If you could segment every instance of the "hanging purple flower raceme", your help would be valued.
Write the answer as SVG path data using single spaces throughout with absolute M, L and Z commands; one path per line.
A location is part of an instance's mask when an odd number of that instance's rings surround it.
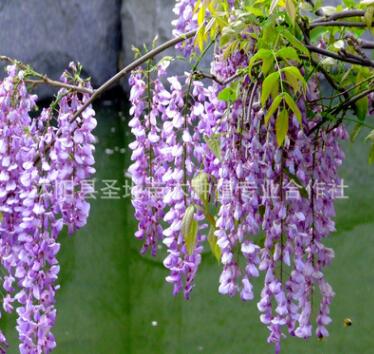
M 166 144 L 163 150 L 164 158 L 170 165 L 163 178 L 166 188 L 164 199 L 165 205 L 169 210 L 165 215 L 164 221 L 170 225 L 164 231 L 164 238 L 163 243 L 168 247 L 168 255 L 163 264 L 170 270 L 170 275 L 165 279 L 173 285 L 173 293 L 175 294 L 183 289 L 185 298 L 189 298 L 196 272 L 201 261 L 201 234 L 197 225 L 196 240 L 192 245 L 188 245 L 182 230 L 185 214 L 189 208 L 193 208 L 194 202 L 199 204 L 199 200 L 192 191 L 191 181 L 197 171 L 193 159 L 193 152 L 196 146 L 196 133 L 191 133 L 191 126 L 195 119 L 193 103 L 188 102 L 190 93 L 188 88 L 185 96 L 182 84 L 176 76 L 168 79 L 170 86 L 170 99 L 165 112 L 169 119 L 164 124 L 165 140 Z M 201 212 L 192 212 L 192 218 L 197 224 L 203 217 Z M 185 86 L 192 89 L 191 77 L 185 77 Z
M 92 133 L 97 124 L 95 117 L 95 112 L 91 106 L 86 109 L 77 119 L 73 119 L 74 113 L 78 111 L 89 98 L 90 94 L 80 94 L 76 93 L 70 94 L 64 89 L 59 91 L 58 96 L 62 97 L 59 102 L 58 127 L 55 140 L 51 152 L 51 173 L 58 170 L 58 174 L 55 182 L 57 190 L 57 201 L 64 223 L 68 226 L 69 234 L 86 225 L 90 206 L 85 197 L 91 194 L 93 189 L 89 182 L 91 176 L 95 173 L 94 164 L 94 145 L 95 139 Z M 67 82 L 72 72 L 73 76 L 77 71 L 77 66 L 71 62 L 70 67 L 71 73 L 65 72 L 60 79 Z M 90 83 L 81 81 L 77 83 L 87 88 L 91 88 Z
M 138 239 L 144 240 L 144 244 L 142 250 L 144 254 L 149 248 L 154 257 L 157 252 L 158 242 L 161 240 L 163 231 L 160 225 L 164 215 L 164 207 L 162 191 L 163 185 L 162 178 L 165 172 L 165 162 L 162 156 L 162 150 L 164 142 L 160 135 L 160 129 L 158 125 L 165 119 L 165 106 L 170 94 L 165 90 L 161 81 L 164 71 L 164 65 L 160 64 L 157 78 L 154 82 L 154 88 L 151 87 L 150 72 L 146 83 L 143 77 L 143 73 L 137 73 L 132 75 L 130 79 L 131 88 L 130 99 L 132 106 L 130 112 L 132 118 L 129 124 L 136 139 L 130 146 L 132 150 L 132 157 L 133 163 L 129 169 L 134 185 L 132 202 L 135 209 L 135 216 L 138 221 L 138 229 L 135 235 Z
M 6 312 L 12 312 L 14 308 L 13 303 L 17 297 L 15 290 L 16 285 L 22 286 L 22 280 L 24 275 L 22 253 L 22 240 L 18 237 L 22 233 L 23 222 L 29 208 L 23 206 L 23 200 L 27 194 L 31 185 L 25 172 L 30 169 L 29 159 L 34 158 L 36 147 L 33 137 L 34 129 L 29 113 L 35 106 L 36 97 L 27 93 L 26 87 L 23 81 L 24 73 L 19 71 L 15 65 L 7 67 L 7 76 L 0 84 L 0 186 L 1 193 L 0 200 L 0 213 L 1 255 L 2 265 L 6 272 L 3 285 L 5 292 L 3 300 L 3 307 Z M 6 342 L 4 336 L 0 333 L 1 351 L 5 351 Z M 38 176 L 32 173 L 33 179 Z
M 73 110 L 63 122 L 60 118 L 56 128 L 51 125 L 52 109 L 44 109 L 38 118 L 30 118 L 30 112 L 36 108 L 35 104 L 37 97 L 28 93 L 24 80 L 25 73 L 14 66 L 8 68 L 8 75 L 0 85 L 0 137 L 0 152 L 2 189 L 6 192 L 1 195 L 0 248 L 3 266 L 7 273 L 3 285 L 5 292 L 3 303 L 4 311 L 11 312 L 16 308 L 17 316 L 17 330 L 19 334 L 21 353 L 49 353 L 56 347 L 55 339 L 51 331 L 56 319 L 55 294 L 58 287 L 56 283 L 59 270 L 57 256 L 60 246 L 56 240 L 64 224 L 72 231 L 85 225 L 89 213 L 85 199 L 88 192 L 81 189 L 81 183 L 90 177 L 94 171 L 93 146 L 94 138 L 91 132 L 96 124 L 93 111 L 90 107 L 82 115 L 82 120 L 76 125 L 72 118 Z M 73 171 L 73 187 L 76 192 L 73 196 L 74 202 L 70 202 L 74 219 L 67 217 L 66 206 L 59 196 L 59 185 L 68 175 L 65 171 Z M 76 94 L 61 90 L 58 97 L 66 102 L 56 102 L 68 106 L 78 101 L 75 112 L 89 97 L 84 95 L 81 102 Z M 65 151 L 72 147 L 64 134 L 64 129 L 68 130 L 74 142 L 72 151 Z M 89 87 L 89 83 L 81 81 L 82 86 Z M 76 75 L 76 67 L 72 64 L 71 68 Z M 63 114 L 68 112 L 62 107 Z M 1 334 L 1 339 L 4 344 L 5 340 Z
M 197 17 L 194 13 L 194 9 L 197 1 L 195 0 L 177 0 L 173 10 L 177 18 L 171 22 L 174 28 L 173 35 L 176 37 L 193 30 L 197 29 Z M 192 53 L 194 46 L 193 38 L 181 43 L 176 46 L 177 49 L 182 51 L 183 54 L 187 57 Z

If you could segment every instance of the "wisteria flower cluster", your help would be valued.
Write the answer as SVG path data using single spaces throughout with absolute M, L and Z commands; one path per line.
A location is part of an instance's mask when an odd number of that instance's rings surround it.
M 55 294 L 59 287 L 57 281 L 60 267 L 57 258 L 60 247 L 58 237 L 65 224 L 71 233 L 86 224 L 90 206 L 84 197 L 91 191 L 80 189 L 81 182 L 94 174 L 94 137 L 91 131 L 96 127 L 95 113 L 92 108 L 87 108 L 78 120 L 72 120 L 74 114 L 91 95 L 75 93 L 63 88 L 58 92 L 57 99 L 49 108 L 43 109 L 39 116 L 35 117 L 37 96 L 29 93 L 25 79 L 27 73 L 13 64 L 7 68 L 7 76 L 0 83 L 0 248 L 1 264 L 4 270 L 3 286 L 5 293 L 3 300 L 3 310 L 8 313 L 17 312 L 17 327 L 20 343 L 20 352 L 26 354 L 50 353 L 57 344 L 51 331 L 56 320 Z M 89 83 L 78 78 L 78 68 L 72 63 L 69 70 L 63 74 L 61 81 L 67 83 L 73 80 L 84 87 L 90 87 Z M 5 354 L 7 345 L 6 338 L 0 334 L 1 352 Z
M 132 105 L 130 126 L 136 139 L 131 145 L 133 165 L 128 169 L 134 181 L 133 204 L 139 225 L 136 237 L 144 241 L 143 252 L 150 248 L 155 256 L 159 242 L 168 249 L 164 264 L 169 271 L 166 281 L 173 285 L 173 293 L 183 292 L 186 299 L 190 297 L 196 273 L 201 262 L 203 249 L 207 244 L 223 266 L 218 289 L 220 294 L 231 296 L 239 294 L 243 301 L 254 300 L 253 279 L 263 275 L 264 283 L 258 306 L 261 321 L 269 330 L 268 342 L 275 345 L 276 353 L 280 352 L 281 340 L 287 330 L 290 335 L 305 339 L 315 335 L 321 339 L 329 335 L 327 326 L 331 321 L 329 308 L 335 293 L 324 276 L 324 269 L 334 258 L 334 251 L 324 245 L 324 239 L 335 230 L 334 193 L 321 193 L 319 186 L 342 183 L 337 171 L 345 158 L 339 143 L 349 137 L 342 124 L 321 130 L 320 123 L 323 119 L 320 91 L 321 76 L 313 73 L 306 83 L 298 69 L 283 67 L 274 58 L 270 63 L 276 67 L 271 89 L 280 83 L 281 92 L 269 98 L 263 77 L 255 77 L 246 68 L 253 66 L 254 57 L 266 64 L 264 51 L 262 57 L 255 52 L 256 41 L 249 39 L 246 51 L 239 47 L 229 53 L 216 45 L 211 71 L 208 75 L 186 74 L 182 77 L 168 76 L 166 63 L 160 63 L 151 73 L 140 68 L 134 72 L 130 80 Z M 177 1 L 176 10 L 178 17 L 174 22 L 176 33 L 197 26 L 194 15 L 195 1 Z M 286 65 L 289 60 L 298 60 L 294 52 L 284 51 Z M 296 88 L 297 98 L 291 98 L 284 86 Z M 281 102 L 278 119 L 273 108 L 277 101 Z M 319 311 L 314 315 L 313 304 L 319 299 Z M 196 49 L 191 40 L 188 53 Z M 267 194 L 259 187 L 267 185 Z M 214 80 L 213 84 L 200 76 Z

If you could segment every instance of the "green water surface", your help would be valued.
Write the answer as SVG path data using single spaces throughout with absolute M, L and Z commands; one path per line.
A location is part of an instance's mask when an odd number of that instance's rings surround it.
M 99 127 L 96 132 L 99 142 L 97 146 L 97 199 L 92 201 L 92 210 L 88 226 L 72 237 L 61 236 L 62 249 L 59 257 L 61 264 L 60 285 L 57 299 L 58 319 L 54 332 L 59 342 L 55 354 L 192 354 L 196 353 L 219 354 L 274 354 L 274 348 L 266 343 L 267 330 L 260 322 L 256 304 L 261 286 L 257 286 L 257 297 L 255 302 L 243 303 L 240 299 L 221 296 L 217 293 L 220 268 L 212 256 L 206 255 L 203 259 L 190 302 L 171 295 L 171 287 L 164 280 L 167 273 L 159 259 L 139 255 L 140 242 L 134 240 L 133 234 L 136 226 L 129 198 L 103 200 L 105 180 L 118 180 L 116 187 L 125 185 L 124 170 L 129 164 L 127 145 L 131 139 L 128 132 L 126 114 L 118 113 L 118 108 L 101 106 L 98 110 Z M 347 159 L 342 173 L 349 187 L 346 193 L 350 199 L 337 202 L 337 231 L 327 243 L 336 250 L 336 260 L 326 273 L 337 294 L 332 306 L 333 323 L 330 327 L 331 336 L 322 342 L 315 339 L 308 341 L 292 338 L 283 341 L 282 354 L 370 354 L 374 352 L 374 168 L 367 165 L 367 147 L 363 142 L 353 146 L 346 144 Z M 14 317 L 2 322 L 11 344 L 10 353 L 17 353 L 17 339 L 14 327 Z M 353 325 L 347 329 L 343 325 L 343 320 L 348 317 L 352 319 Z M 127 188 L 121 188 L 121 193 L 125 193 Z

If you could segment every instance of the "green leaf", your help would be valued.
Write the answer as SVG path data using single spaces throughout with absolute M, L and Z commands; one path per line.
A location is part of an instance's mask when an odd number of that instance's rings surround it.
M 209 194 L 209 177 L 207 173 L 203 172 L 201 172 L 193 178 L 191 183 L 193 189 L 196 193 L 202 202 L 205 204 L 208 202 Z
M 301 87 L 300 83 L 294 75 L 290 75 L 292 74 L 286 72 L 285 75 L 286 80 L 285 80 L 287 84 L 289 84 L 292 88 L 295 93 L 298 93 L 300 91 Z
M 263 107 L 265 106 L 266 102 L 275 86 L 279 86 L 279 72 L 275 72 L 267 76 L 263 82 L 262 87 L 261 99 L 261 103 Z
M 2 222 L 3 218 L 3 214 L 4 213 L 0 212 L 0 224 Z
M 350 140 L 353 144 L 355 142 L 358 136 L 361 131 L 362 127 L 362 124 L 358 123 L 356 123 L 356 124 L 352 131 L 350 135 Z
M 294 60 L 298 62 L 300 62 L 300 60 L 296 50 L 292 47 L 284 47 L 277 51 L 276 55 L 281 58 L 285 60 L 290 59 L 290 60 Z
M 220 140 L 220 136 L 219 134 L 215 134 L 209 137 L 204 137 L 204 139 L 208 147 L 218 159 L 221 160 L 221 155 Z
M 301 88 L 302 86 L 305 90 L 307 85 L 307 84 L 304 78 L 301 74 L 298 68 L 294 66 L 289 66 L 282 69 L 280 70 L 283 72 L 287 75 L 290 76 L 292 76 L 301 83 Z
M 277 142 L 279 146 L 282 146 L 285 139 L 287 135 L 289 126 L 289 119 L 288 112 L 286 109 L 282 109 L 278 116 L 277 115 L 275 130 L 276 128 L 276 136 Z
M 298 188 L 300 194 L 304 199 L 308 199 L 309 197 L 308 192 L 304 186 L 302 184 L 298 177 L 290 172 L 287 167 L 284 167 L 284 171 L 290 180 L 294 182 L 296 187 Z
M 264 57 L 263 61 L 262 65 L 261 70 L 264 76 L 266 76 L 271 68 L 273 67 L 274 60 L 273 56 L 269 56 L 271 57 L 265 58 Z
M 264 217 L 266 209 L 267 208 L 263 205 L 260 205 L 259 208 L 259 212 L 261 217 Z
M 221 250 L 217 243 L 217 238 L 214 233 L 215 231 L 215 229 L 212 225 L 209 230 L 208 237 L 208 242 L 212 253 L 217 260 L 219 262 L 221 258 Z
M 252 56 L 248 66 L 248 72 L 250 76 L 251 74 L 251 72 L 254 65 L 258 60 L 262 60 L 271 57 L 273 57 L 272 50 L 262 48 L 258 50 L 256 54 Z
M 315 42 L 321 38 L 325 33 L 329 33 L 329 30 L 324 27 L 314 27 L 310 32 L 310 38 L 312 42 Z
M 369 135 L 364 139 L 366 140 L 371 140 L 374 144 L 374 130 L 372 130 Z
M 297 106 L 296 102 L 294 100 L 288 93 L 284 93 L 284 97 L 286 102 L 289 107 L 294 113 L 301 127 L 302 127 L 302 116 L 301 112 Z
M 357 112 L 357 116 L 360 121 L 364 121 L 368 112 L 368 107 L 369 103 L 368 96 L 366 96 L 356 101 L 355 104 Z
M 369 6 L 374 5 L 374 0 L 361 0 L 360 3 L 360 4 Z
M 185 214 L 182 221 L 181 231 L 184 238 L 188 254 L 191 255 L 193 252 L 196 246 L 198 227 L 198 223 L 194 218 L 195 211 L 195 207 L 192 205 L 186 209 Z
M 364 17 L 367 27 L 370 28 L 372 27 L 374 12 L 374 6 L 369 6 L 366 10 L 365 13 Z M 373 4 L 374 5 L 374 1 Z
M 231 103 L 235 101 L 237 97 L 236 96 L 236 91 L 234 90 L 230 87 L 227 87 L 220 91 L 218 95 L 218 99 L 225 102 L 229 102 Z
M 276 97 L 273 102 L 265 116 L 264 121 L 265 121 L 265 125 L 267 125 L 272 115 L 274 114 L 282 100 L 282 95 L 280 95 Z
M 343 0 L 343 4 L 344 3 L 346 7 L 351 8 L 355 7 L 356 5 L 356 4 L 355 0 Z
M 297 11 L 294 3 L 293 0 L 286 0 L 286 9 L 289 16 L 291 20 L 293 25 L 295 25 L 295 23 Z
M 369 157 L 368 161 L 370 165 L 374 163 L 374 144 L 372 144 L 369 152 Z
M 264 15 L 264 14 L 263 10 L 250 6 L 246 6 L 245 9 L 247 12 L 252 14 L 258 17 L 263 17 Z
M 201 52 L 204 50 L 204 43 L 206 35 L 204 26 L 204 22 L 205 18 L 206 8 L 205 4 L 204 5 L 203 3 L 198 12 L 197 18 L 198 26 L 199 29 L 196 38 L 197 43 Z
M 309 57 L 309 53 L 308 49 L 304 46 L 302 42 L 297 39 L 294 35 L 289 32 L 289 31 L 282 27 L 282 28 L 279 29 L 280 33 L 284 38 L 288 40 L 288 41 L 293 47 Z
M 269 11 L 269 12 L 271 15 L 278 4 L 278 2 L 281 0 L 272 0 Z
M 187 251 L 189 255 L 192 255 L 196 247 L 197 239 L 198 226 L 198 222 L 194 219 L 191 224 L 190 231 L 187 236 L 185 240 L 186 244 Z

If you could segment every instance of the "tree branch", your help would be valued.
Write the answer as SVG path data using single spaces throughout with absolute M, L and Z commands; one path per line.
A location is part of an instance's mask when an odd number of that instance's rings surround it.
M 309 28 L 312 29 L 318 27 L 331 26 L 338 27 L 336 26 L 343 27 L 354 27 L 363 28 L 368 27 L 366 23 L 360 22 L 340 21 L 325 21 L 321 22 L 315 22 L 311 23 Z M 374 21 L 373 24 L 374 26 Z
M 332 114 L 336 114 L 343 110 L 347 109 L 357 101 L 364 97 L 365 97 L 371 93 L 372 92 L 374 92 L 374 87 L 363 91 L 350 98 L 350 99 L 343 102 L 331 111 Z
M 329 57 L 333 58 L 337 60 L 353 64 L 357 64 L 362 66 L 373 67 L 374 67 L 374 62 L 357 56 L 352 55 L 349 57 L 345 57 L 338 54 L 337 53 L 308 44 L 306 44 L 306 48 L 307 47 L 309 51 L 313 52 Z
M 34 85 L 40 85 L 44 84 L 49 85 L 55 87 L 64 88 L 66 89 L 75 91 L 88 94 L 93 94 L 94 90 L 87 88 L 73 85 L 50 79 L 47 77 L 42 78 L 44 79 L 33 80 L 35 79 L 26 79 L 25 82 Z
M 358 39 L 358 42 L 362 48 L 367 49 L 374 49 L 374 42 L 372 41 L 370 41 L 362 39 Z
M 78 118 L 87 107 L 103 93 L 107 90 L 126 75 L 149 60 L 171 47 L 175 46 L 177 44 L 195 36 L 198 31 L 191 31 L 180 36 L 168 41 L 164 43 L 158 47 L 150 51 L 141 57 L 131 63 L 107 81 L 97 89 L 96 89 L 91 97 L 74 115 L 71 120 L 73 121 Z
M 338 12 L 328 16 L 323 16 L 313 21 L 312 23 L 328 21 L 333 21 L 339 19 L 353 17 L 361 17 L 365 15 L 365 11 L 361 10 L 348 10 L 344 11 Z

